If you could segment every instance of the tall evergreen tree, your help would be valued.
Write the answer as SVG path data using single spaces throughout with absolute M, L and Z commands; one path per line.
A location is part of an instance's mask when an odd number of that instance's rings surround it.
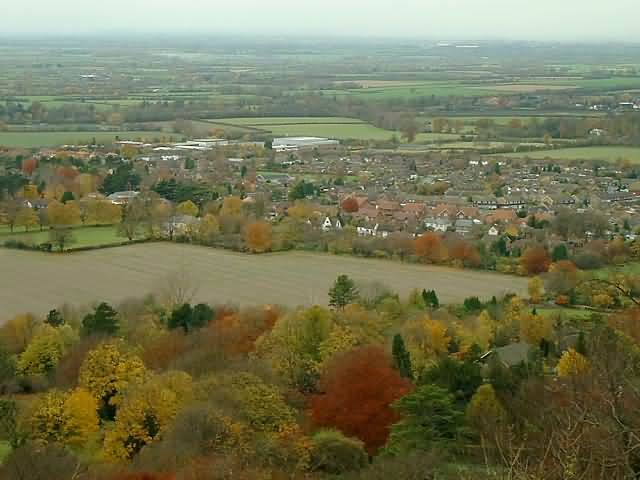
M 396 367 L 400 373 L 401 376 L 405 378 L 413 379 L 413 374 L 410 354 L 406 348 L 404 340 L 400 334 L 396 334 L 393 339 L 392 353 Z
M 111 306 L 104 302 L 96 307 L 93 312 L 86 315 L 82 322 L 84 333 L 88 335 L 95 334 L 99 334 L 114 335 L 118 333 L 119 329 L 119 324 L 118 313 Z
M 329 292 L 329 296 L 330 300 L 329 305 L 335 308 L 342 309 L 347 305 L 352 303 L 358 298 L 359 294 L 354 282 L 346 275 L 340 275 Z

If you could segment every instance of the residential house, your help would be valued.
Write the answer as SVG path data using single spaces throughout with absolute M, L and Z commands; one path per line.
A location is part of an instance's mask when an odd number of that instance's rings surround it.
M 343 227 L 343 223 L 339 215 L 335 219 L 331 219 L 328 215 L 322 224 L 321 229 L 325 232 L 327 232 L 333 230 L 341 230 Z

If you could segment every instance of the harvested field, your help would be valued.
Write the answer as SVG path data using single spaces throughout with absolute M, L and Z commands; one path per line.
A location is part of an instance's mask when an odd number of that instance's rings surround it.
M 509 292 L 525 294 L 527 284 L 526 279 L 485 272 L 403 264 L 389 261 L 364 259 L 298 252 L 255 256 L 196 246 L 165 243 L 154 243 L 59 255 L 0 249 L 0 262 L 4 273 L 0 278 L 0 321 L 5 321 L 18 313 L 27 312 L 43 314 L 64 302 L 75 305 L 85 305 L 94 301 L 118 302 L 127 298 L 139 297 L 162 288 L 170 277 L 187 272 L 189 283 L 198 287 L 195 300 L 216 303 L 230 302 L 241 305 L 253 305 L 267 303 L 289 305 L 328 304 L 327 292 L 338 274 L 346 274 L 358 281 L 378 281 L 404 296 L 414 288 L 435 289 L 442 302 L 458 301 L 472 295 L 487 298 Z

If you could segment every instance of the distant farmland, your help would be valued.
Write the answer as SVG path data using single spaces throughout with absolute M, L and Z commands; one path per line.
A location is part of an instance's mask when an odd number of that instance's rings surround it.
M 515 154 L 505 154 L 511 158 L 524 158 L 541 159 L 548 158 L 560 160 L 600 160 L 612 162 L 622 159 L 635 163 L 640 163 L 640 148 L 617 146 L 595 146 L 593 147 L 586 147 L 570 148 L 550 150 L 544 150 L 533 152 L 522 152 Z
M 394 133 L 400 141 L 402 133 L 383 129 L 357 119 L 340 117 L 262 117 L 258 118 L 237 118 L 210 120 L 212 122 L 217 122 L 231 125 L 256 128 L 269 132 L 276 136 L 317 136 L 343 140 L 347 139 L 381 141 L 390 140 Z M 457 140 L 461 136 L 453 134 L 438 134 L 422 133 L 417 135 L 416 142 L 428 142 L 436 140 Z
M 42 314 L 64 302 L 81 306 L 94 301 L 118 302 L 127 298 L 140 297 L 161 287 L 171 275 L 177 272 L 188 272 L 189 281 L 197 286 L 196 300 L 217 303 L 229 302 L 240 305 L 253 305 L 270 303 L 290 306 L 327 303 L 327 292 L 338 274 L 346 274 L 358 281 L 378 281 L 404 296 L 414 288 L 435 289 L 443 302 L 457 301 L 471 295 L 487 298 L 509 292 L 525 294 L 527 283 L 526 279 L 485 272 L 403 264 L 384 260 L 372 260 L 298 252 L 255 256 L 195 246 L 157 243 L 59 255 L 0 249 L 0 261 L 4 274 L 0 278 L 0 322 L 24 311 Z
M 91 142 L 94 138 L 97 142 L 108 143 L 116 141 L 116 137 L 125 140 L 151 140 L 168 135 L 164 132 L 152 131 L 120 131 L 116 132 L 94 131 L 70 131 L 68 132 L 0 132 L 0 146 L 30 148 L 58 146 L 64 144 L 85 144 Z

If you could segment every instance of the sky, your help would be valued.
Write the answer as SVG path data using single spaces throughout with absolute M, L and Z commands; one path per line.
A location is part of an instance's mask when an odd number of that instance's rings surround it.
M 561 41 L 570 42 L 609 41 L 640 42 L 640 29 L 637 25 L 640 0 L 396 0 L 392 1 L 370 0 L 155 0 L 1 0 L 1 24 L 3 33 L 40 33 L 66 35 L 95 33 L 99 34 L 120 32 L 182 34 L 235 34 L 361 37 L 415 37 L 439 40 L 491 39 Z

